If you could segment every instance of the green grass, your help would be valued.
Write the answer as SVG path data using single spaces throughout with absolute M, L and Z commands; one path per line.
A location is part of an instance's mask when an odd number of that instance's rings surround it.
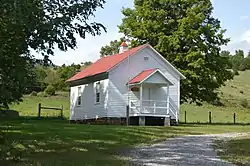
M 118 155 L 119 152 L 129 147 L 141 144 L 148 144 L 171 137 L 179 135 L 212 133 L 237 132 L 244 132 L 250 130 L 250 126 L 232 126 L 200 125 L 190 125 L 174 127 L 137 127 L 94 125 L 85 125 L 69 124 L 68 121 L 56 120 L 18 120 L 14 121 L 4 121 L 0 122 L 0 128 L 7 139 L 5 141 L 1 140 L 0 145 L 1 148 L 0 157 L 5 159 L 0 161 L 0 165 L 46 165 L 60 166 L 67 165 L 98 165 L 102 166 L 107 165 L 127 165 L 126 157 Z
M 41 103 L 43 107 L 44 106 L 55 107 L 61 107 L 63 104 L 64 110 L 64 115 L 67 119 L 69 116 L 69 101 L 70 103 L 69 96 L 69 92 L 57 92 L 56 95 L 57 96 L 45 97 L 31 96 L 27 95 L 23 97 L 23 102 L 22 102 L 18 104 L 14 104 L 9 107 L 12 109 L 18 111 L 20 116 L 37 116 L 38 114 L 38 104 Z M 46 116 L 50 117 L 55 116 L 60 116 L 60 111 L 50 110 L 42 110 L 41 115 L 41 116 L 46 117 Z
M 246 99 L 250 107 L 250 71 L 243 71 L 245 72 L 240 72 L 240 76 L 235 76 L 234 80 L 231 80 L 226 83 L 226 86 L 223 87 L 219 90 L 224 94 L 221 95 L 224 106 L 214 106 L 210 104 L 205 103 L 200 107 L 193 104 L 183 104 L 181 107 L 181 121 L 184 122 L 184 116 L 185 110 L 187 113 L 187 122 L 201 122 L 203 123 L 208 122 L 208 112 L 211 111 L 212 113 L 212 122 L 221 123 L 233 123 L 233 114 L 236 113 L 236 122 L 239 123 L 250 123 L 250 108 L 245 108 L 241 106 L 241 102 Z
M 226 84 L 226 86 L 221 88 L 220 91 L 223 92 L 222 99 L 224 106 L 214 106 L 210 104 L 205 103 L 200 107 L 193 104 L 183 104 L 180 111 L 181 117 L 181 121 L 184 122 L 184 112 L 187 111 L 187 122 L 199 122 L 203 123 L 208 122 L 208 112 L 211 111 L 212 113 L 212 122 L 221 123 L 233 123 L 233 114 L 236 113 L 236 122 L 241 123 L 250 123 L 250 108 L 245 108 L 241 106 L 241 102 L 245 99 L 247 99 L 250 107 L 250 71 L 245 71 L 241 72 L 239 76 L 235 76 L 234 80 L 228 81 Z M 28 95 L 24 97 L 24 102 L 17 104 L 12 105 L 10 109 L 18 110 L 21 116 L 37 116 L 37 106 L 39 102 L 46 106 L 60 107 L 62 104 L 64 107 L 64 114 L 67 119 L 69 116 L 69 92 L 57 92 L 57 96 L 49 97 L 38 97 L 28 96 Z M 42 116 L 58 116 L 60 111 L 47 110 L 49 111 L 42 111 Z
M 235 164 L 245 166 L 249 166 L 250 164 L 250 138 L 248 135 L 247 137 L 243 137 L 234 139 L 227 141 L 216 141 L 215 144 L 215 148 L 219 149 L 220 150 L 219 154 L 222 158 L 231 162 Z

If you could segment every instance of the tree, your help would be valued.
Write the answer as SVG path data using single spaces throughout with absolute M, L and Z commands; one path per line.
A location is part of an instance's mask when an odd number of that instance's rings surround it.
M 0 8 L 1 11 L 0 16 L 0 90 L 0 107 L 8 107 L 8 104 L 13 102 L 20 101 L 25 88 L 25 85 L 29 79 L 28 72 L 30 64 L 26 59 L 31 58 L 30 53 L 31 49 L 35 50 L 46 56 L 53 55 L 56 47 L 63 51 L 67 51 L 69 49 L 74 49 L 77 43 L 76 36 L 83 38 L 88 34 L 95 36 L 101 34 L 102 30 L 106 31 L 106 28 L 102 24 L 88 21 L 90 17 L 94 15 L 94 11 L 98 8 L 102 8 L 106 0 L 94 0 L 90 1 L 82 0 L 32 0 L 0 0 L 1 3 Z M 49 57 L 45 57 L 46 62 Z
M 118 40 L 111 41 L 109 45 L 103 46 L 100 51 L 100 57 L 105 57 L 103 56 L 111 55 L 119 53 L 119 46 L 121 45 L 125 38 L 120 38 L 119 42 Z
M 46 71 L 46 75 L 45 82 L 46 84 L 51 85 L 55 87 L 56 87 L 56 83 L 57 85 L 59 81 L 60 83 L 60 77 L 56 70 L 55 70 L 52 68 L 48 68 Z
M 124 33 L 126 37 L 133 38 L 132 45 L 135 46 L 140 44 L 149 43 L 169 61 L 181 71 L 185 75 L 187 79 L 182 81 L 181 86 L 181 102 L 194 102 L 199 105 L 204 101 L 211 102 L 218 100 L 219 98 L 218 88 L 224 85 L 225 81 L 233 78 L 232 72 L 226 69 L 229 64 L 228 58 L 220 56 L 220 46 L 227 44 L 230 40 L 224 37 L 224 32 L 226 31 L 221 29 L 220 21 L 212 16 L 213 7 L 210 0 L 188 0 L 184 1 L 176 0 L 134 0 L 134 9 L 126 8 L 122 10 L 124 17 L 121 25 L 119 25 L 120 32 Z
M 235 70 L 239 70 L 239 68 L 244 59 L 244 51 L 242 50 L 237 50 L 236 49 L 235 54 L 232 58 L 233 69 Z
M 250 51 L 249 49 L 247 56 L 248 57 L 250 57 Z
M 77 71 L 79 71 L 81 67 L 81 65 L 77 65 L 73 63 L 74 64 L 72 64 L 68 66 L 65 65 L 65 64 L 58 68 L 58 73 L 61 79 L 62 77 L 63 81 L 65 81 L 77 73 Z
M 239 66 L 239 70 L 242 71 L 249 70 L 250 68 L 250 57 L 245 57 L 247 58 L 244 58 Z
M 92 62 L 91 61 L 87 61 L 83 63 L 81 63 L 82 67 L 86 67 L 92 64 Z
M 220 56 L 228 59 L 229 63 L 227 67 L 228 69 L 232 69 L 233 68 L 232 57 L 233 57 L 229 51 L 227 51 L 223 50 L 222 52 L 221 50 Z
M 231 57 L 232 56 L 230 52 L 225 50 L 221 51 L 220 55 L 223 57 Z
M 8 108 L 8 103 L 15 101 L 15 102 L 19 102 L 23 100 L 21 100 L 22 94 L 26 93 L 29 87 L 32 87 L 35 82 L 35 74 L 33 71 L 33 67 L 32 60 L 27 57 L 17 56 L 9 57 L 4 55 L 0 55 L 0 105 L 0 109 L 3 108 Z

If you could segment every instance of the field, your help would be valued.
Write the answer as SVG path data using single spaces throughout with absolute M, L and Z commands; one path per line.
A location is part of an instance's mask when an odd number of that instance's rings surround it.
M 249 85 L 250 77 L 250 71 L 246 71 L 244 72 L 240 72 L 240 75 L 235 77 L 234 80 L 228 81 L 225 87 L 223 87 L 219 90 L 223 93 L 222 96 L 222 101 L 225 106 L 214 106 L 210 104 L 205 103 L 200 107 L 193 104 L 183 104 L 181 107 L 181 121 L 184 122 L 184 112 L 187 111 L 187 122 L 197 122 L 204 123 L 208 122 L 208 112 L 211 111 L 212 113 L 212 122 L 221 123 L 233 123 L 233 114 L 236 113 L 236 122 L 241 123 L 250 123 L 250 83 Z M 69 116 L 69 92 L 58 92 L 57 95 L 58 96 L 42 98 L 44 97 L 24 96 L 24 102 L 17 104 L 11 105 L 11 109 L 19 111 L 21 116 L 37 116 L 37 106 L 39 102 L 43 104 L 41 105 L 48 106 L 59 107 L 63 105 L 65 111 L 64 112 L 65 117 L 68 118 Z M 51 111 L 50 110 L 42 112 L 42 116 L 56 116 L 60 115 L 58 111 Z M 247 100 L 249 106 L 246 108 L 241 105 L 244 100 Z
M 106 126 L 102 125 L 98 126 L 69 124 L 68 120 L 55 120 L 49 118 L 42 120 L 36 120 L 38 103 L 42 103 L 42 106 L 59 107 L 63 104 L 64 110 L 64 115 L 66 119 L 69 117 L 69 92 L 57 92 L 56 96 L 50 97 L 24 96 L 22 103 L 11 105 L 11 109 L 16 110 L 25 118 L 9 121 L 5 120 L 0 122 L 0 133 L 2 132 L 5 137 L 0 137 L 0 165 L 56 165 L 124 165 L 128 164 L 126 158 L 120 156 L 118 152 L 126 151 L 126 148 L 144 143 L 149 144 L 161 140 L 180 135 L 214 133 L 237 132 L 250 132 L 250 125 L 192 125 L 190 124 L 173 127 L 144 127 Z M 250 123 L 250 111 L 248 106 L 242 107 L 242 101 L 250 99 L 250 85 L 248 81 L 250 77 L 250 71 L 242 72 L 231 81 L 227 82 L 227 85 L 221 89 L 223 106 L 214 106 L 205 103 L 200 107 L 188 104 L 181 105 L 181 121 L 184 122 L 184 112 L 187 111 L 187 122 L 197 122 L 204 123 L 208 122 L 208 112 L 211 111 L 213 116 L 212 122 L 233 123 L 233 113 L 237 113 L 237 122 L 242 123 Z M 249 160 L 249 158 L 243 156 L 242 154 L 249 156 L 249 151 L 245 148 L 249 146 L 249 138 L 245 138 L 240 140 L 233 140 L 223 144 L 226 152 L 220 155 L 228 160 L 234 156 L 233 162 L 239 162 L 239 160 Z M 49 111 L 42 111 L 42 116 L 55 117 L 60 115 L 59 111 L 47 110 Z M 243 150 L 238 151 L 237 147 Z
M 95 165 L 99 166 L 110 165 L 127 165 L 126 157 L 122 157 L 117 153 L 123 151 L 132 146 L 144 143 L 148 144 L 157 141 L 180 135 L 212 133 L 235 132 L 244 132 L 250 130 L 250 126 L 241 126 L 191 125 L 172 127 L 138 127 L 91 125 L 85 125 L 69 124 L 68 121 L 58 120 L 51 120 L 27 120 L 5 121 L 0 122 L 0 128 L 6 139 L 1 139 L 0 148 L 0 165 L 33 165 L 38 166 L 43 165 L 47 166 L 51 165 L 55 166 L 72 165 Z
M 16 104 L 11 105 L 10 108 L 19 112 L 20 116 L 23 116 L 34 117 L 38 115 L 38 104 L 41 103 L 43 107 L 44 106 L 55 107 L 61 107 L 63 104 L 64 111 L 64 115 L 67 119 L 69 116 L 69 101 L 70 103 L 69 96 L 69 92 L 58 92 L 57 91 L 56 96 L 46 97 L 30 96 L 28 95 L 24 96 L 23 101 L 22 103 Z M 59 116 L 60 114 L 60 112 L 58 111 L 50 110 L 46 110 L 41 112 L 41 116 L 46 117 Z
M 187 114 L 187 122 L 199 122 L 204 123 L 208 122 L 208 112 L 211 111 L 212 115 L 212 122 L 217 123 L 233 123 L 233 114 L 236 113 L 236 122 L 239 123 L 250 123 L 250 83 L 249 85 L 250 79 L 250 71 L 243 71 L 245 72 L 240 72 L 240 76 L 235 76 L 234 80 L 231 80 L 226 83 L 226 86 L 223 87 L 219 90 L 222 92 L 221 99 L 222 97 L 222 102 L 225 106 L 214 106 L 210 104 L 205 103 L 200 107 L 193 104 L 185 104 L 181 106 L 181 121 L 184 122 L 184 113 L 186 110 Z M 248 104 L 246 108 L 242 106 L 242 102 L 246 100 Z

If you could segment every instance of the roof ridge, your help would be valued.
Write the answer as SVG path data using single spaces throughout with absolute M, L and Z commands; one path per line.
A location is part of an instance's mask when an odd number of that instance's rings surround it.
M 72 77 L 67 80 L 68 81 L 66 82 L 71 81 L 82 79 L 88 76 L 91 76 L 105 72 L 107 72 L 117 65 L 118 65 L 122 62 L 127 58 L 135 54 L 140 50 L 144 48 L 148 44 L 144 44 L 127 50 L 122 53 L 120 53 L 112 55 L 108 55 L 101 58 L 96 61 L 87 67 L 83 69 Z
M 140 47 L 142 47 L 147 45 L 149 44 L 142 44 L 144 45 L 135 46 L 137 47 L 130 48 L 127 50 L 121 53 L 117 53 L 112 55 L 105 55 L 104 57 L 100 58 L 100 59 L 113 56 L 121 55 L 127 52 L 137 48 Z

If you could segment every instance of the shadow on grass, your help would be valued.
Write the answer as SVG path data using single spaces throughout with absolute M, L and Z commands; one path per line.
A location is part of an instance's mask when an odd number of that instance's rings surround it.
M 26 117 L 18 120 L 4 121 L 0 121 L 0 129 L 4 136 L 0 144 L 2 143 L 1 148 L 1 158 L 0 165 L 11 165 L 15 164 L 22 165 L 28 165 L 32 164 L 37 165 L 112 165 L 127 165 L 127 161 L 116 154 L 121 149 L 142 143 L 151 143 L 178 135 L 182 135 L 189 134 L 189 132 L 179 128 L 173 127 L 144 127 L 128 126 L 95 125 L 69 124 L 69 120 L 63 120 L 51 118 L 39 120 L 30 117 Z
M 223 158 L 237 165 L 248 166 L 250 165 L 250 138 L 240 138 L 238 139 L 234 139 L 226 142 L 224 141 L 216 141 L 215 145 L 214 147 L 219 150 L 220 150 L 219 155 Z

